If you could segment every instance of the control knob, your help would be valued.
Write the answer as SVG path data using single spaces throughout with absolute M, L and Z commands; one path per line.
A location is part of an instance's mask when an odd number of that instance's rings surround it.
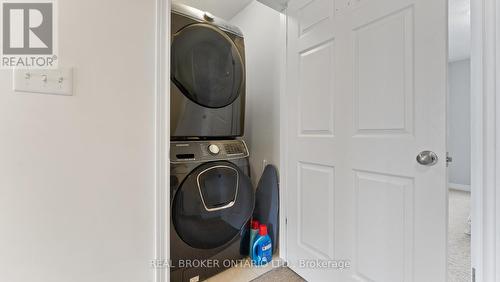
M 209 145 L 208 149 L 209 151 L 212 155 L 216 155 L 219 154 L 220 150 L 220 149 L 216 144 L 213 144 Z

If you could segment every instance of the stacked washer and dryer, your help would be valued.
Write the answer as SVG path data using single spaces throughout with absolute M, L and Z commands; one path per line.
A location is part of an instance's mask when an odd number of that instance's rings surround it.
M 171 281 L 201 281 L 230 266 L 231 262 L 242 258 L 248 253 L 247 224 L 253 212 L 255 193 L 250 181 L 249 158 L 248 149 L 244 141 L 240 139 L 244 131 L 245 101 L 245 63 L 243 35 L 238 28 L 220 19 L 202 11 L 183 5 L 174 4 L 172 8 L 171 67 L 171 147 L 170 151 L 171 171 L 171 215 L 170 238 L 171 260 Z

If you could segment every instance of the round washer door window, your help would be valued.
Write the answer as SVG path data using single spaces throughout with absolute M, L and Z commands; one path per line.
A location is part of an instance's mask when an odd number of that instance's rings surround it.
M 192 247 L 202 249 L 210 249 L 219 247 L 229 242 L 238 235 L 252 214 L 254 206 L 254 193 L 249 178 L 234 164 L 224 161 L 203 164 L 196 168 L 183 182 L 175 194 L 172 203 L 172 219 L 176 232 L 183 241 Z
M 173 36 L 171 50 L 171 79 L 187 98 L 202 106 L 212 108 L 220 108 L 228 105 L 235 101 L 238 97 L 244 81 L 244 73 L 243 60 L 234 42 L 222 31 L 217 28 L 207 24 L 193 24 L 184 28 Z

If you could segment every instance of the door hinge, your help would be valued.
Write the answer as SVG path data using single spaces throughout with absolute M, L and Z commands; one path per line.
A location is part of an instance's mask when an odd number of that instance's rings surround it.
M 453 159 L 450 155 L 448 151 L 446 154 L 446 165 L 448 168 L 449 164 L 453 161 Z
M 471 281 L 474 282 L 476 281 L 476 271 L 474 267 L 472 269 L 472 277 Z
M 287 220 L 289 219 L 285 218 L 285 225 L 287 225 Z

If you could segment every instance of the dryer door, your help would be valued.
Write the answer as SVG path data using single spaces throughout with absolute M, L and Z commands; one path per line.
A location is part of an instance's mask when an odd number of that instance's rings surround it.
M 193 24 L 185 27 L 173 35 L 171 49 L 171 80 L 182 92 L 185 96 L 194 102 L 204 107 L 213 108 L 221 108 L 229 105 L 237 99 L 244 84 L 244 64 L 243 59 L 236 46 L 229 36 L 218 28 L 208 24 Z
M 192 247 L 202 249 L 212 249 L 223 245 L 229 242 L 238 235 L 249 219 L 252 214 L 254 206 L 254 192 L 249 178 L 234 164 L 224 161 L 203 164 L 196 168 L 183 182 L 174 196 L 172 204 L 172 222 L 179 237 L 186 243 Z

